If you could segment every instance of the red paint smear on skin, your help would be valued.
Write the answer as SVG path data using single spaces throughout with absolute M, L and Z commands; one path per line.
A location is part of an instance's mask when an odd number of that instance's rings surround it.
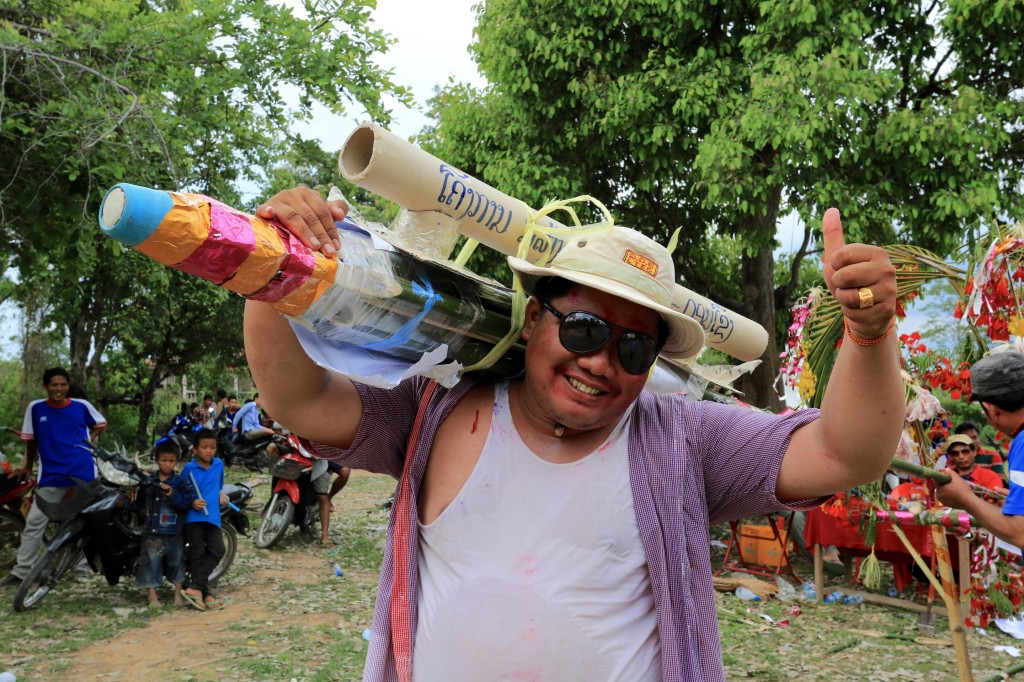
M 475 432 L 477 428 L 479 419 L 479 411 L 478 409 L 475 413 L 475 417 L 471 430 L 471 434 Z

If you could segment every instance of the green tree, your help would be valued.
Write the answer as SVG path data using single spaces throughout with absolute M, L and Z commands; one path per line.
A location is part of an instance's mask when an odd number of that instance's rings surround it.
M 585 192 L 604 200 L 621 222 L 640 228 L 665 244 L 673 229 L 684 227 L 676 265 L 687 286 L 773 330 L 776 310 L 789 307 L 798 293 L 799 271 L 815 242 L 795 253 L 787 277 L 773 281 L 777 226 L 782 216 L 797 213 L 809 237 L 818 235 L 823 211 L 833 204 L 842 210 L 848 238 L 881 243 L 908 241 L 946 255 L 986 218 L 1021 214 L 1024 56 L 1024 4 L 999 0 L 938 0 L 933 3 L 778 0 L 737 2 L 664 0 L 575 2 L 493 0 L 479 5 L 474 56 L 490 85 L 479 91 L 458 83 L 445 88 L 433 101 L 438 125 L 424 132 L 422 142 L 439 156 L 529 204 Z M 779 369 L 778 339 L 773 336 L 756 373 L 742 386 L 746 398 L 759 406 L 779 406 L 771 384 Z M 709 253 L 714 235 L 737 241 L 743 249 L 731 288 L 718 287 L 720 264 Z
M 264 192 L 266 196 L 300 185 L 306 185 L 316 190 L 326 197 L 333 185 L 340 189 L 354 211 L 366 220 L 387 225 L 397 216 L 399 208 L 396 204 L 348 182 L 342 177 L 338 167 L 338 151 L 328 152 L 321 149 L 316 142 L 297 141 L 288 151 L 283 159 L 271 171 Z
M 107 393 L 104 365 L 109 349 L 119 352 L 119 367 L 137 372 L 143 359 L 157 369 L 142 384 L 122 387 L 124 401 L 141 391 L 143 404 L 151 392 L 144 384 L 183 359 L 204 354 L 201 331 L 183 337 L 198 348 L 167 347 L 166 333 L 179 331 L 188 315 L 153 316 L 161 302 L 181 296 L 182 286 L 140 255 L 127 253 L 98 232 L 96 217 L 105 189 L 122 180 L 141 185 L 206 193 L 230 204 L 240 204 L 238 181 L 261 181 L 284 151 L 292 122 L 309 117 L 315 102 L 338 114 L 355 105 L 381 121 L 389 118 L 380 96 L 388 92 L 407 102 L 409 95 L 369 58 L 388 47 L 389 39 L 369 25 L 371 0 L 306 0 L 298 12 L 282 4 L 219 0 L 96 0 L 86 3 L 63 0 L 0 1 L 0 192 L 0 268 L 16 267 L 20 275 L 13 296 L 23 302 L 37 291 L 48 291 L 46 320 L 67 332 L 71 372 L 90 382 L 109 404 L 120 399 Z M 284 88 L 299 92 L 298 108 L 288 107 Z M 186 304 L 205 297 L 191 292 L 181 302 Z M 224 298 L 207 292 L 206 300 Z

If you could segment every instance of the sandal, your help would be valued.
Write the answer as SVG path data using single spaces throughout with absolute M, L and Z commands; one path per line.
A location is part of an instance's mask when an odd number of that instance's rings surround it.
M 222 600 L 216 597 L 212 597 L 206 598 L 205 605 L 206 609 L 211 610 L 218 610 L 224 608 L 225 604 Z
M 185 600 L 190 605 L 200 611 L 204 611 L 208 608 L 200 596 L 192 595 L 183 589 L 178 592 Z

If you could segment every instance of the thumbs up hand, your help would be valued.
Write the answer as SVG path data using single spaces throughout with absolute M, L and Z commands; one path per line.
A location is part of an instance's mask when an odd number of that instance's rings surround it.
M 850 332 L 860 339 L 875 339 L 885 334 L 890 328 L 896 308 L 896 273 L 885 250 L 876 246 L 857 243 L 846 245 L 839 210 L 830 207 L 823 217 L 822 224 L 824 250 L 823 273 L 828 288 L 840 304 Z

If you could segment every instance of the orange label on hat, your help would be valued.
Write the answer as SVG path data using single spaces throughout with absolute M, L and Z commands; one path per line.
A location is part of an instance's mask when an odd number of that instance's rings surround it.
M 623 261 L 627 264 L 637 268 L 643 271 L 652 277 L 657 277 L 658 269 L 657 263 L 653 260 L 630 250 L 627 250 L 624 255 Z

